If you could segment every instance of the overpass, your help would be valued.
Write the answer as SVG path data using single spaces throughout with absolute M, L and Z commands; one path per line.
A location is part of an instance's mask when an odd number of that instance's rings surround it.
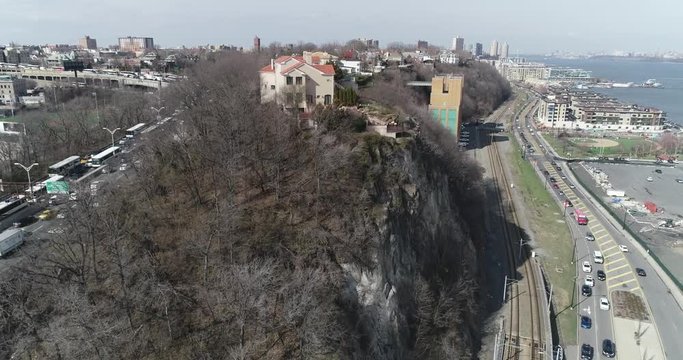
M 10 67 L 0 67 L 0 75 L 10 75 L 25 79 L 30 79 L 36 81 L 38 85 L 44 87 L 57 85 L 68 86 L 72 86 L 77 84 L 82 85 L 109 87 L 122 87 L 126 86 L 158 89 L 168 86 L 168 82 L 164 81 L 141 79 L 128 77 L 121 75 L 101 73 L 85 72 L 78 72 L 78 79 L 74 76 L 73 72 L 56 69 L 45 69 Z

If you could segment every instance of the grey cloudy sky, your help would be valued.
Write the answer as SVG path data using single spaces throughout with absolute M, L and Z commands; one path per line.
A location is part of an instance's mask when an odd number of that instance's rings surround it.
M 434 44 L 447 46 L 455 35 L 464 36 L 466 43 L 482 42 L 487 50 L 492 40 L 508 41 L 511 53 L 542 53 L 556 50 L 581 51 L 683 51 L 679 40 L 683 30 L 683 4 L 678 0 L 578 0 L 561 2 L 544 0 L 433 0 L 429 1 L 351 0 L 331 2 L 316 0 L 277 1 L 271 0 L 104 0 L 1 0 L 0 44 L 12 42 L 27 44 L 77 43 L 79 38 L 86 34 L 97 39 L 99 47 L 114 44 L 119 36 L 153 36 L 156 44 L 171 47 L 182 45 L 227 44 L 249 47 L 254 35 L 259 35 L 264 46 L 275 40 L 283 43 L 344 41 L 360 37 L 379 39 L 381 46 L 393 41 L 409 43 L 422 39 Z

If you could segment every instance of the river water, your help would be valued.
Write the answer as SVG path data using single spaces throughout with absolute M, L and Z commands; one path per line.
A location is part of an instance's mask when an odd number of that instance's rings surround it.
M 617 82 L 627 82 L 642 83 L 649 79 L 655 79 L 664 85 L 660 88 L 627 88 L 597 89 L 593 90 L 616 98 L 627 103 L 656 107 L 666 112 L 668 120 L 683 125 L 683 63 L 659 62 L 622 59 L 563 59 L 539 57 L 528 57 L 528 61 L 536 61 L 551 65 L 576 68 L 592 71 L 594 77 Z

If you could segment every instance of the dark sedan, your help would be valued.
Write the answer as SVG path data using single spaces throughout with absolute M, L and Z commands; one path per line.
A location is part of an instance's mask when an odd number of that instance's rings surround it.
M 592 294 L 592 288 L 588 285 L 583 285 L 582 288 L 582 295 L 588 297 L 590 297 Z
M 640 268 L 636 268 L 635 270 L 638 275 L 642 277 L 645 277 L 646 275 L 646 273 L 644 269 Z
M 581 360 L 592 360 L 594 352 L 593 347 L 587 344 L 583 344 L 581 348 Z
M 592 326 L 592 319 L 586 316 L 581 316 L 581 327 L 585 329 L 590 329 Z
M 597 276 L 598 280 L 603 281 L 607 280 L 606 279 L 606 275 L 604 271 L 602 270 L 597 270 Z
M 607 339 L 605 339 L 602 344 L 602 354 L 607 357 L 610 358 L 614 358 L 615 356 L 615 345 L 611 340 Z

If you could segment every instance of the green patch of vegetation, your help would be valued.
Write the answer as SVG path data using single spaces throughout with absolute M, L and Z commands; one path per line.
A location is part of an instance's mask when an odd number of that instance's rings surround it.
M 507 155 L 513 166 L 512 170 L 515 180 L 516 188 L 522 194 L 527 212 L 526 216 L 541 250 L 540 260 L 547 276 L 553 285 L 553 303 L 560 335 L 564 344 L 575 344 L 578 314 L 576 305 L 572 310 L 572 300 L 575 295 L 575 267 L 571 262 L 573 258 L 574 244 L 568 228 L 563 222 L 562 210 L 551 197 L 543 182 L 539 179 L 530 163 L 519 156 L 521 147 L 513 140 L 513 151 Z

